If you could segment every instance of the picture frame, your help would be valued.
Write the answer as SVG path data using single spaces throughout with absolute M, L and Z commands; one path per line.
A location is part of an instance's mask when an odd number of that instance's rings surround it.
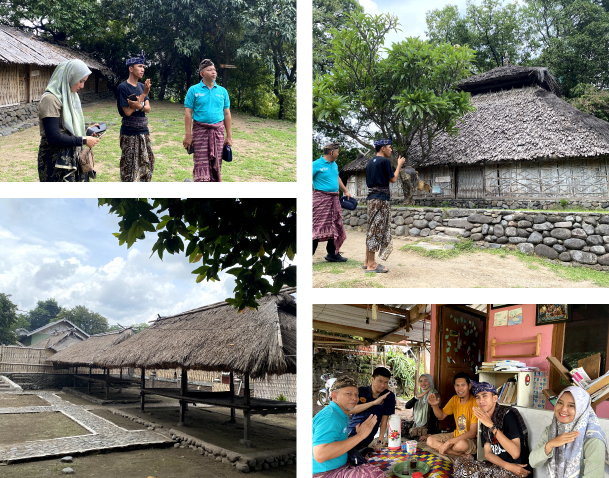
M 493 310 L 508 307 L 515 305 L 516 304 L 490 304 L 490 309 Z
M 536 309 L 536 326 L 556 323 L 569 322 L 571 315 L 571 306 L 567 304 L 560 305 L 548 304 L 537 304 Z

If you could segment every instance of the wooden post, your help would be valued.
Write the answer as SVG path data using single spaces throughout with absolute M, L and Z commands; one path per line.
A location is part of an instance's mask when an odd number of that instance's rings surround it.
M 187 394 L 187 370 L 183 367 L 181 371 L 180 396 L 185 397 Z M 187 405 L 185 401 L 181 399 L 179 402 L 180 404 L 180 420 L 177 426 L 184 426 L 185 413 Z
M 119 383 L 119 386 L 118 393 L 121 393 L 122 391 L 122 383 Z M 119 377 L 122 382 L 122 373 L 123 375 L 122 366 L 120 369 L 120 373 Z
M 250 420 L 250 396 L 249 379 L 249 375 L 250 374 L 246 373 L 244 378 L 245 382 L 244 391 L 244 404 L 247 408 L 243 409 L 244 419 L 244 436 L 243 440 L 239 440 L 241 445 L 247 447 L 251 447 L 250 434 L 251 421 Z
M 32 64 L 29 64 L 28 73 L 28 78 L 27 97 L 27 103 L 32 103 Z
M 145 394 L 143 391 L 145 388 L 145 368 L 141 367 L 141 389 L 142 391 L 140 392 L 141 396 L 141 411 L 144 411 L 145 407 Z
M 95 90 L 94 90 L 97 95 L 98 91 L 98 88 L 99 74 L 97 70 L 95 70 L 94 73 L 94 80 L 95 84 L 94 86 Z
M 109 369 L 105 369 L 106 381 L 106 398 L 108 401 L 109 397 L 110 379 L 109 373 Z
M 232 397 L 230 398 L 234 401 L 235 397 L 234 380 L 234 375 L 232 370 L 229 375 L 229 381 L 230 379 L 229 387 Z M 235 408 L 231 406 L 231 417 L 229 421 L 234 423 L 236 421 L 235 418 Z
M 89 395 L 91 392 L 91 382 L 92 370 L 92 366 L 90 366 L 89 369 L 89 373 L 88 390 Z
M 419 380 L 420 367 L 421 355 L 421 348 L 419 348 L 418 353 L 418 357 L 415 363 L 416 368 L 415 373 L 415 378 L 414 389 L 413 393 L 416 397 L 417 393 L 417 388 Z

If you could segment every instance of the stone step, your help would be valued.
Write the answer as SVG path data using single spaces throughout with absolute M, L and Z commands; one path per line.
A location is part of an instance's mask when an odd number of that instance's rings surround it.
M 431 241 L 433 242 L 454 243 L 459 243 L 460 241 L 457 237 L 445 236 L 444 236 L 437 235 L 432 237 Z
M 454 249 L 454 245 L 450 244 L 438 245 L 440 244 L 432 244 L 424 242 L 422 242 L 415 245 L 416 247 L 420 247 L 424 249 L 429 251 L 432 250 L 443 250 Z

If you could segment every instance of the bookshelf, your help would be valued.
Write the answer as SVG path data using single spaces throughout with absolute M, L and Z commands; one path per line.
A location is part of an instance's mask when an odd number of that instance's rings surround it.
M 498 390 L 511 378 L 516 379 L 516 400 L 512 403 L 505 403 L 497 402 L 501 405 L 517 405 L 521 407 L 526 407 L 531 408 L 533 405 L 533 384 L 534 372 L 530 371 L 524 371 L 520 372 L 512 371 L 479 371 L 479 381 L 487 382 L 495 386 Z

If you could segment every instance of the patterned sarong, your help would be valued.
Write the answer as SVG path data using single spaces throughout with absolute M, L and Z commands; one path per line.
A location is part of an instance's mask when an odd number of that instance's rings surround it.
M 483 462 L 477 461 L 470 457 L 458 457 L 454 463 L 454 478 L 518 478 L 517 475 L 503 468 L 488 462 Z
M 315 190 L 313 192 L 313 240 L 326 241 L 333 239 L 336 249 L 335 253 L 338 254 L 340 247 L 346 239 L 346 234 L 344 228 L 338 191 L 334 193 Z
M 313 475 L 314 478 L 384 478 L 385 474 L 382 470 L 370 464 L 366 463 L 357 467 L 349 463 L 334 470 L 322 473 L 318 473 Z
M 393 249 L 393 245 L 391 235 L 391 225 L 390 202 L 385 200 L 377 199 L 368 199 L 367 203 L 368 229 L 366 239 L 367 251 L 379 252 L 379 258 L 386 261 Z
M 193 121 L 192 137 L 194 146 L 194 161 L 193 178 L 194 182 L 221 182 L 222 153 L 224 142 L 224 121 L 214 124 L 210 124 Z
M 61 147 L 49 146 L 46 137 L 41 137 L 38 156 L 38 169 L 40 182 L 88 182 L 90 174 L 81 172 L 78 160 L 78 154 L 79 148 L 73 147 Z
M 120 134 L 120 145 L 122 153 L 120 163 L 120 176 L 122 182 L 150 182 L 153 172 L 155 159 L 152 151 L 149 133 L 129 136 Z
M 137 116 L 124 116 L 122 119 L 122 125 L 134 130 L 148 130 L 148 118 L 144 116 L 145 117 Z

